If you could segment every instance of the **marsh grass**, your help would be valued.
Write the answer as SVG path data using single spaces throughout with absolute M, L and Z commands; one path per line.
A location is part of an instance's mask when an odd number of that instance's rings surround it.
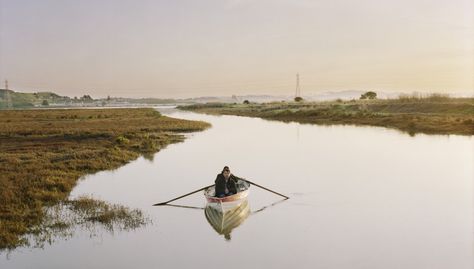
M 277 102 L 258 104 L 198 104 L 179 107 L 180 109 L 212 114 L 219 114 L 258 117 L 271 120 L 290 121 L 319 124 L 346 124 L 380 126 L 398 129 L 413 135 L 417 133 L 436 134 L 447 134 L 474 135 L 474 98 L 451 98 L 447 95 L 437 94 L 433 94 L 425 96 L 418 95 L 402 96 L 397 99 L 371 100 L 354 100 L 346 101 L 340 100 L 321 102 Z
M 93 199 L 92 197 L 84 196 L 74 200 L 67 200 L 64 204 L 68 206 L 69 210 L 78 216 L 74 221 L 74 223 L 82 224 L 88 222 L 95 223 L 99 223 L 105 227 L 108 230 L 112 232 L 115 230 L 132 230 L 148 223 L 149 219 L 145 217 L 141 211 L 137 209 L 130 209 L 121 205 L 110 204 L 103 201 Z
M 23 235 L 30 233 L 40 224 L 45 214 L 44 208 L 52 206 L 66 200 L 77 180 L 83 175 L 105 170 L 115 169 L 142 155 L 150 156 L 169 144 L 182 141 L 185 137 L 179 133 L 199 131 L 210 126 L 203 122 L 174 119 L 162 115 L 153 109 L 85 109 L 83 110 L 28 110 L 0 111 L 0 249 L 11 249 L 24 244 Z M 103 216 L 96 219 L 102 220 Z
M 124 231 L 134 230 L 138 228 L 151 223 L 151 220 L 147 217 L 138 209 L 132 209 L 119 205 L 107 203 L 103 201 L 97 200 L 92 197 L 83 196 L 76 199 L 62 201 L 52 206 L 44 207 L 44 217 L 40 224 L 33 227 L 27 235 L 22 237 L 25 246 L 36 248 L 42 248 L 47 244 L 53 244 L 57 239 L 66 240 L 73 236 L 77 230 L 81 230 L 87 232 L 91 238 L 98 235 L 104 231 L 112 234 L 116 231 Z

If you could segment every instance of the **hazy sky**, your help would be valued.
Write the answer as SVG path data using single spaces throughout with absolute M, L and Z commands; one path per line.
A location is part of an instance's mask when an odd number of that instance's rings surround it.
M 352 1 L 332 0 L 323 1 L 297 0 L 192 0 L 146 1 L 30 0 L 0 0 L 0 80 L 8 79 L 12 90 L 25 91 L 50 90 L 69 96 L 89 94 L 95 97 L 114 96 L 190 97 L 207 95 L 258 94 L 292 95 L 295 87 L 295 73 L 300 72 L 302 95 L 330 90 L 356 90 L 450 92 L 474 92 L 474 0 L 357 0 Z

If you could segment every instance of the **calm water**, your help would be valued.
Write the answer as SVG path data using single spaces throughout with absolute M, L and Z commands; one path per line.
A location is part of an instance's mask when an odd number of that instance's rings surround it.
M 331 127 L 282 123 L 235 116 L 211 116 L 167 110 L 173 117 L 202 120 L 212 123 L 213 127 L 203 132 L 191 134 L 185 142 L 171 145 L 155 155 L 153 161 L 141 158 L 119 169 L 87 176 L 72 193 L 73 198 L 87 193 L 107 201 L 141 209 L 152 218 L 153 224 L 132 232 L 100 233 L 91 239 L 88 233 L 79 231 L 70 240 L 61 240 L 43 249 L 19 249 L 8 255 L 0 254 L 0 268 L 283 268 L 407 268 L 426 269 L 441 268 L 472 269 L 474 265 L 473 185 L 474 177 L 474 137 L 418 135 L 414 137 L 389 129 L 368 127 L 338 126 Z M 230 241 L 217 233 L 208 222 L 202 209 L 167 207 L 151 207 L 153 203 L 160 202 L 213 183 L 215 176 L 224 165 L 229 165 L 234 174 L 289 195 L 291 199 L 279 203 L 280 197 L 252 187 L 249 199 L 250 214 L 241 225 L 232 231 Z M 176 202 L 181 205 L 204 207 L 205 203 L 202 193 Z

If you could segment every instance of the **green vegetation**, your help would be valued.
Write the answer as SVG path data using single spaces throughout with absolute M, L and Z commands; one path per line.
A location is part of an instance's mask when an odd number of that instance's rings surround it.
M 0 89 L 0 109 L 25 108 L 31 108 L 35 106 L 47 106 L 50 104 L 63 103 L 61 104 L 71 103 L 72 99 L 68 97 L 58 95 L 54 93 L 50 92 L 25 93 L 15 92 L 10 90 Z
M 339 100 L 328 102 L 280 102 L 244 105 L 240 104 L 226 104 L 218 103 L 198 104 L 179 107 L 180 109 L 212 114 L 236 115 L 262 118 L 271 120 L 292 121 L 303 123 L 326 124 L 346 124 L 380 126 L 398 129 L 407 132 L 412 135 L 416 133 L 474 135 L 474 98 L 452 98 L 442 95 L 434 94 L 426 97 L 414 95 L 408 96 L 401 96 L 397 99 L 374 100 L 355 100 L 347 101 Z
M 24 236 L 33 232 L 40 225 L 45 215 L 45 209 L 65 201 L 79 177 L 95 172 L 117 168 L 141 155 L 150 155 L 169 144 L 182 141 L 184 136 L 176 133 L 200 131 L 210 126 L 207 123 L 169 118 L 152 109 L 136 109 L 33 110 L 20 110 L 0 111 L 0 249 L 10 249 L 26 243 Z M 97 217 L 96 220 L 102 221 L 103 217 Z
M 362 100 L 367 99 L 375 99 L 377 98 L 377 94 L 376 93 L 372 91 L 369 91 L 365 93 L 360 96 L 361 101 Z
M 108 96 L 107 98 L 94 99 L 89 95 L 84 95 L 81 97 L 75 97 L 61 96 L 52 92 L 43 92 L 29 93 L 17 92 L 10 90 L 0 89 L 0 110 L 7 109 L 20 109 L 51 106 L 58 107 L 76 107 L 80 106 L 95 107 L 111 106 L 115 107 L 120 106 L 140 105 L 138 106 L 151 105 L 183 103 L 194 103 L 193 99 L 178 99 L 142 98 L 138 99 L 130 98 L 112 97 Z

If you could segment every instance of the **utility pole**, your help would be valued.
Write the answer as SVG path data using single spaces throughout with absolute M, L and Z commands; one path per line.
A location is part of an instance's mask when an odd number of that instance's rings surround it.
M 5 89 L 8 90 L 9 90 L 8 84 L 8 80 L 5 80 Z

